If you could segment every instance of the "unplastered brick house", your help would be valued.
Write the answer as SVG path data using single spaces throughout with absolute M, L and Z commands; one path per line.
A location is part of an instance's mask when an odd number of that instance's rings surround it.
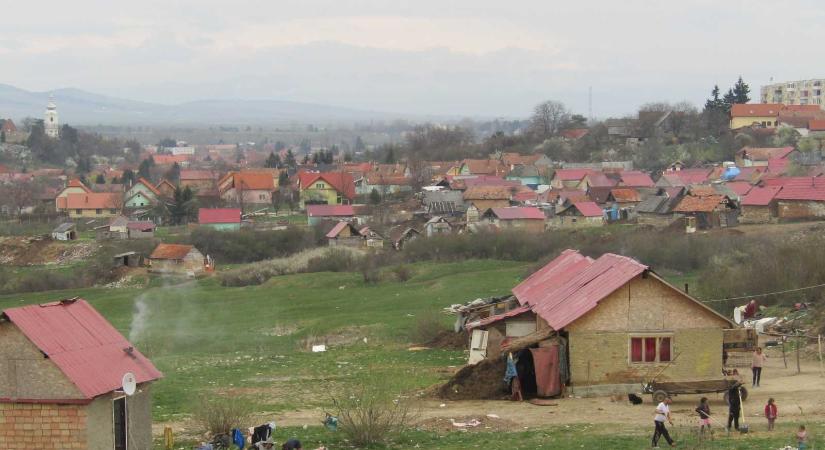
M 152 448 L 151 383 L 163 375 L 98 312 L 82 299 L 71 299 L 51 303 L 6 309 L 0 313 L 0 448 L 7 450 L 146 450 Z M 128 372 L 136 380 L 136 389 L 130 396 L 123 389 L 123 378 Z

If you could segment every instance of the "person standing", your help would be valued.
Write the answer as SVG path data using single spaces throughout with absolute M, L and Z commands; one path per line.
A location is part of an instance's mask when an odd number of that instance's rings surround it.
M 761 374 L 762 368 L 767 358 L 763 352 L 761 347 L 757 347 L 757 348 L 753 354 L 752 361 L 752 387 L 759 387 L 761 379 Z
M 706 426 L 709 433 L 711 430 L 711 413 L 707 397 L 702 397 L 698 406 L 695 410 L 698 413 L 700 422 L 700 435 L 704 435 Z
M 673 400 L 668 396 L 656 407 L 656 414 L 654 418 L 654 425 L 655 427 L 652 439 L 652 445 L 654 448 L 658 448 L 658 444 L 660 437 L 664 437 L 668 444 L 672 447 L 676 446 L 665 425 L 665 420 L 671 425 L 673 425 L 669 406 Z
M 768 431 L 772 431 L 774 428 L 774 424 L 777 417 L 777 413 L 778 413 L 774 398 L 769 398 L 768 402 L 765 407 L 765 415 L 768 422 Z
M 727 397 L 728 397 L 729 413 L 727 423 L 727 430 L 730 431 L 732 423 L 737 431 L 739 430 L 739 418 L 741 410 L 741 401 L 739 389 L 739 385 L 738 385 L 729 389 Z
M 808 436 L 805 425 L 800 425 L 800 426 L 796 434 L 797 442 L 797 450 L 806 450 L 807 446 Z

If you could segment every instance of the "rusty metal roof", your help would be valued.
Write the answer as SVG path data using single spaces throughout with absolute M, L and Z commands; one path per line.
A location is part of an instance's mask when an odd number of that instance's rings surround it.
M 159 379 L 162 375 L 149 360 L 136 349 L 102 316 L 83 299 L 5 309 L 2 313 L 55 364 L 78 389 L 87 400 L 116 390 L 121 387 L 123 375 L 128 372 L 134 373 L 138 384 Z
M 154 250 L 149 257 L 150 259 L 177 260 L 183 260 L 189 252 L 194 248 L 192 245 L 172 244 L 167 244 L 161 243 Z
M 596 307 L 598 303 L 631 280 L 648 269 L 648 267 L 630 258 L 608 253 L 595 260 L 583 256 L 573 250 L 568 250 L 512 290 L 521 304 L 530 304 L 534 312 L 544 319 L 555 330 L 562 329 Z
M 532 311 L 529 305 L 523 305 L 501 314 L 490 316 L 486 318 L 466 324 L 464 328 L 468 331 L 478 327 L 482 327 L 510 318 Z

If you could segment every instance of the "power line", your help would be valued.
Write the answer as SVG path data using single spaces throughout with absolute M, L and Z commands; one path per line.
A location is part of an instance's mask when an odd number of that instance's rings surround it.
M 727 301 L 746 299 L 762 297 L 802 291 L 805 290 L 814 289 L 818 288 L 825 287 L 825 284 L 814 285 L 786 290 L 766 293 L 726 298 L 707 300 L 702 300 L 701 303 L 707 303 Z

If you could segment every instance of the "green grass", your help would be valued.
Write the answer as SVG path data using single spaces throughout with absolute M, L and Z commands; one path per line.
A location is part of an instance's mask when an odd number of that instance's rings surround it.
M 0 297 L 0 308 L 75 296 L 86 298 L 164 372 L 165 378 L 154 385 L 154 417 L 160 421 L 189 413 L 200 395 L 225 394 L 243 396 L 262 411 L 281 411 L 329 404 L 329 395 L 360 383 L 367 376 L 381 376 L 400 391 L 426 387 L 442 379 L 441 367 L 463 364 L 463 352 L 438 350 L 409 352 L 407 337 L 417 314 L 479 297 L 504 294 L 518 281 L 527 267 L 521 263 L 486 260 L 446 264 L 412 264 L 415 276 L 405 284 L 391 281 L 366 286 L 359 273 L 319 273 L 277 277 L 258 287 L 224 288 L 212 278 L 167 285 L 165 279 L 154 279 L 146 289 L 111 289 L 95 288 Z M 313 336 L 315 342 L 330 341 L 331 349 L 324 353 L 311 353 L 300 347 L 303 339 Z M 145 306 L 144 329 L 133 319 L 137 304 Z M 451 319 L 445 315 L 445 327 Z
M 412 430 L 397 437 L 390 443 L 374 448 L 387 449 L 404 449 L 419 448 L 431 450 L 450 450 L 483 449 L 487 450 L 578 449 L 633 450 L 650 448 L 651 428 L 641 424 L 637 427 L 622 425 L 609 424 L 605 425 L 573 425 L 569 426 L 549 425 L 545 428 L 513 432 L 457 432 L 439 432 Z M 713 440 L 699 440 L 693 429 L 671 432 L 680 449 L 711 450 L 773 450 L 795 444 L 794 436 L 795 428 L 788 426 L 778 426 L 773 433 L 762 432 L 750 434 L 726 436 L 724 432 L 717 432 Z M 282 442 L 290 438 L 299 438 L 306 449 L 314 449 L 322 444 L 335 449 L 353 448 L 340 432 L 331 432 L 320 427 L 310 427 L 306 429 L 290 427 L 277 428 L 273 436 L 276 442 Z M 808 448 L 815 448 L 817 427 L 809 427 L 810 440 Z M 195 443 L 188 442 L 175 447 L 182 448 Z M 663 440 L 661 448 L 668 448 Z M 155 447 L 160 450 L 160 444 Z

